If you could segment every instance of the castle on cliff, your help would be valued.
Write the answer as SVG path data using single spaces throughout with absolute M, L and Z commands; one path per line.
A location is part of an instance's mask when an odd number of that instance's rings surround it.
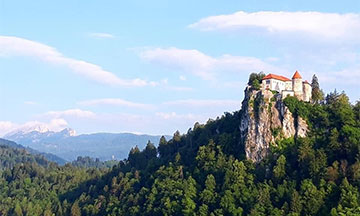
M 279 92 L 282 96 L 282 98 L 286 98 L 288 96 L 294 96 L 301 100 L 309 102 L 311 99 L 312 86 L 306 81 L 302 81 L 302 78 L 298 71 L 296 71 L 293 76 L 292 79 L 282 76 L 273 74 L 269 74 L 265 76 L 262 80 L 261 88 L 264 90 L 271 90 Z

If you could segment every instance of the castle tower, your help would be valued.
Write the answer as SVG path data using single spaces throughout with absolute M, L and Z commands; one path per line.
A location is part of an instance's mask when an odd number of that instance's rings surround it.
M 306 81 L 304 81 L 303 84 L 303 100 L 309 102 L 311 101 L 312 91 L 312 89 L 311 84 L 310 84 Z
M 303 85 L 302 78 L 298 71 L 296 71 L 293 76 L 292 79 L 292 88 L 294 92 L 294 94 L 299 100 L 303 100 Z

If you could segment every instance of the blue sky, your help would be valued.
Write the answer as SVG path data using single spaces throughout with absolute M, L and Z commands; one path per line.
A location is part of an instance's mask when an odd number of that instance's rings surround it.
M 135 132 L 153 134 L 171 134 L 178 129 L 183 133 L 197 121 L 206 122 L 208 118 L 215 118 L 224 112 L 239 110 L 249 73 L 262 71 L 290 76 L 297 70 L 309 81 L 314 73 L 319 77 L 321 87 L 327 92 L 335 90 L 345 91 L 353 103 L 360 98 L 360 6 L 359 1 L 208 1 L 75 1 L 32 1 L 0 0 L 0 69 L 1 73 L 0 96 L 2 103 L 0 107 L 0 136 L 16 128 L 42 124 L 55 131 L 67 127 L 73 128 L 79 133 L 104 132 Z

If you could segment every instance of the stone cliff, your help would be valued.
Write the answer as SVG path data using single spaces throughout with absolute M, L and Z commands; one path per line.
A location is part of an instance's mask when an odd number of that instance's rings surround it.
M 294 137 L 302 137 L 306 136 L 308 126 L 305 120 L 300 117 L 294 118 L 293 114 L 290 111 L 285 105 L 280 94 L 276 94 L 269 90 L 252 90 L 249 86 L 245 90 L 245 96 L 242 105 L 242 114 L 240 128 L 241 138 L 245 145 L 246 157 L 255 162 L 259 162 L 269 153 L 271 145 L 276 146 L 276 141 L 280 139 Z

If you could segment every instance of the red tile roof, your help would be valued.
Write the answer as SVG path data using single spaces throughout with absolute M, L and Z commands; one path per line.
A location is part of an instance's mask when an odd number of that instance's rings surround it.
M 282 81 L 292 81 L 288 78 L 283 76 L 273 74 L 270 74 L 266 75 L 263 79 L 263 80 L 272 79 L 276 79 Z
M 296 71 L 293 76 L 292 79 L 301 79 L 302 78 L 298 71 Z

